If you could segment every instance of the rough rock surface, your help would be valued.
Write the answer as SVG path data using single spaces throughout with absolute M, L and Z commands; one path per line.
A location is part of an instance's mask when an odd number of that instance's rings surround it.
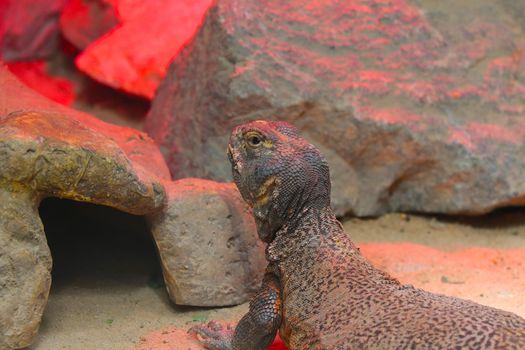
M 470 0 L 459 3 L 452 1 L 335 1 L 220 0 L 209 11 L 205 22 L 192 42 L 184 48 L 172 64 L 156 95 L 145 129 L 160 144 L 174 178 L 193 176 L 222 180 L 231 178 L 223 146 L 233 126 L 252 119 L 279 119 L 294 123 L 310 141 L 317 145 L 327 157 L 332 170 L 334 207 L 339 215 L 350 211 L 358 215 L 375 215 L 390 211 L 407 211 L 478 214 L 503 206 L 525 204 L 525 57 L 524 4 L 505 0 L 482 2 Z
M 258 237 L 252 215 L 234 185 L 230 183 L 226 184 L 199 179 L 184 179 L 166 184 L 168 203 L 162 212 L 153 216 L 150 220 L 153 235 L 159 250 L 169 295 L 176 304 L 202 306 L 222 306 L 238 304 L 246 301 L 259 288 L 265 265 L 264 248 Z
M 0 0 L 0 57 L 5 61 L 10 61 L 31 60 L 49 57 L 54 53 L 58 46 L 59 32 L 59 18 L 60 12 L 66 4 L 68 0 Z
M 38 328 L 43 309 L 46 303 L 50 285 L 51 256 L 47 247 L 43 227 L 38 214 L 38 207 L 41 200 L 50 196 L 90 202 L 111 206 L 130 213 L 141 215 L 154 211 L 162 205 L 164 193 L 160 184 L 153 178 L 148 181 L 137 173 L 122 150 L 112 141 L 100 134 L 63 115 L 43 114 L 35 112 L 22 112 L 0 117 L 0 197 L 0 238 L 3 243 L 0 249 L 0 301 L 0 348 L 19 348 L 29 345 Z
M 4 67 L 0 67 L 0 85 L 13 89 L 2 89 L 0 101 L 0 218 L 0 284 L 0 349 L 22 348 L 30 344 L 38 329 L 43 311 L 46 304 L 50 286 L 51 257 L 38 211 L 39 204 L 42 199 L 50 196 L 84 201 L 111 206 L 133 214 L 142 215 L 158 210 L 164 202 L 164 190 L 158 178 L 145 172 L 138 163 L 134 165 L 120 146 L 107 135 L 112 130 L 108 127 L 105 135 L 95 128 L 104 126 L 93 118 L 89 126 L 89 117 L 81 114 L 81 118 L 55 111 L 45 111 L 46 106 L 37 112 L 18 107 L 29 101 L 30 91 L 25 95 L 16 95 L 17 91 L 23 91 L 23 87 Z M 140 137 L 140 133 L 129 130 L 128 137 Z M 37 109 L 39 97 L 35 94 L 33 107 Z M 152 141 L 142 141 L 145 146 Z M 49 101 L 48 108 L 54 105 Z
M 60 15 L 60 29 L 65 38 L 77 48 L 81 50 L 85 49 L 91 43 L 117 26 L 119 22 L 116 8 L 116 0 L 70 0 Z
M 211 4 L 212 0 L 183 0 L 175 1 L 169 0 L 147 1 L 125 0 L 114 1 L 121 23 L 117 28 L 92 44 L 78 57 L 76 62 L 79 69 L 99 81 L 115 88 L 148 98 L 152 98 L 160 82 L 165 75 L 169 63 L 183 45 L 195 32 L 202 21 L 203 15 Z
M 222 184 L 201 180 L 183 180 L 172 182 L 166 165 L 156 145 L 142 132 L 104 123 L 90 116 L 45 99 L 23 85 L 4 66 L 0 66 L 0 85 L 9 88 L 0 90 L 0 253 L 0 349 L 18 349 L 29 345 L 37 332 L 50 288 L 51 257 L 38 211 L 41 200 L 47 197 L 59 197 L 105 205 L 136 215 L 151 215 L 151 227 L 158 246 L 167 287 L 171 297 L 175 303 L 209 306 L 230 305 L 246 301 L 260 280 L 264 263 L 264 253 L 257 237 L 253 221 L 233 184 Z

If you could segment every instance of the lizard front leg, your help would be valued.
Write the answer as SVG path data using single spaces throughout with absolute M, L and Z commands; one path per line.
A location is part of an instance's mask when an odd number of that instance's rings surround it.
M 231 330 L 225 329 L 212 322 L 207 325 L 196 326 L 191 328 L 189 332 L 198 334 L 204 338 L 201 342 L 207 349 L 216 350 L 265 350 L 273 341 L 280 326 L 282 315 L 282 300 L 280 283 L 274 266 L 269 265 L 266 271 L 261 288 L 251 301 L 248 313 L 241 319 L 233 332 Z

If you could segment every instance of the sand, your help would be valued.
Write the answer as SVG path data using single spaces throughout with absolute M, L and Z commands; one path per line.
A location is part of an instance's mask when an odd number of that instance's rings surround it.
M 84 350 L 155 349 L 199 349 L 185 335 L 185 330 L 192 325 L 214 319 L 234 321 L 240 318 L 247 308 L 246 304 L 235 307 L 215 309 L 176 306 L 170 302 L 162 284 L 156 253 L 142 218 L 130 216 L 107 208 L 56 200 L 44 202 L 41 210 L 54 259 L 53 285 L 39 334 L 30 350 L 80 349 Z M 454 218 L 392 214 L 372 219 L 346 219 L 343 224 L 351 236 L 362 248 L 363 253 L 376 265 L 386 270 L 404 282 L 429 290 L 474 300 L 480 303 L 512 311 L 525 317 L 525 272 L 522 264 L 525 260 L 525 209 L 512 209 L 479 218 Z

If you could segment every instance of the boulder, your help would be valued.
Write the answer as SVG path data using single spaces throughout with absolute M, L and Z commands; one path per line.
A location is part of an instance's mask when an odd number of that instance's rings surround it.
M 115 88 L 151 99 L 164 76 L 169 63 L 188 39 L 192 37 L 200 24 L 204 14 L 213 0 L 183 0 L 176 1 L 168 0 L 148 1 L 126 0 L 114 0 L 115 5 L 121 23 L 115 29 L 86 48 L 84 52 L 79 55 L 76 61 L 77 67 L 82 71 L 98 81 Z
M 8 62 L 40 59 L 49 57 L 55 53 L 59 42 L 59 17 L 60 13 L 66 4 L 68 0 L 0 0 L 0 55 L 1 59 Z
M 278 119 L 294 123 L 308 139 L 322 150 L 331 165 L 333 188 L 333 203 L 338 214 L 375 215 L 391 211 L 479 214 L 504 206 L 525 204 L 525 111 L 524 6 L 512 1 L 499 0 L 488 3 L 477 2 L 387 1 L 372 0 L 336 1 L 219 0 L 210 10 L 199 32 L 174 60 L 155 98 L 145 126 L 146 131 L 159 143 L 174 178 L 201 177 L 223 181 L 230 181 L 230 168 L 224 151 L 229 133 L 236 124 L 255 119 Z
M 39 96 L 34 94 L 34 104 L 23 105 L 30 102 L 31 91 L 20 95 L 15 94 L 25 88 L 4 67 L 0 67 L 0 85 L 10 87 L 2 90 L 0 101 L 0 210 L 0 332 L 0 349 L 15 349 L 28 346 L 37 332 L 50 288 L 51 257 L 38 211 L 40 201 L 47 197 L 60 197 L 106 205 L 134 214 L 143 215 L 160 209 L 164 201 L 164 191 L 159 178 L 145 171 L 140 164 L 140 155 L 134 164 L 120 146 L 107 134 L 120 131 L 130 139 L 143 137 L 142 141 L 130 140 L 128 146 L 133 143 L 140 147 L 139 143 L 151 148 L 147 143 L 154 144 L 140 133 L 122 128 L 114 129 L 104 127 L 103 123 L 85 115 L 76 116 L 59 112 L 61 106 L 55 109 L 50 101 L 38 109 Z M 105 133 L 100 132 L 96 127 L 105 128 Z
M 111 30 L 118 25 L 119 21 L 116 9 L 116 0 L 72 0 L 67 3 L 60 16 L 60 29 L 65 38 L 79 50 L 83 50 L 94 41 Z
M 0 239 L 3 243 L 0 250 L 0 349 L 22 348 L 30 344 L 38 329 L 43 310 L 46 304 L 50 286 L 51 259 L 38 209 L 41 199 L 48 197 L 60 197 L 106 205 L 141 216 L 156 210 L 163 204 L 164 193 L 162 187 L 155 177 L 146 178 L 145 173 L 139 174 L 119 147 L 108 138 L 64 115 L 43 114 L 38 112 L 16 112 L 0 118 L 0 210 Z
M 23 85 L 4 66 L 0 66 L 0 85 L 9 88 L 0 90 L 0 253 L 0 349 L 16 349 L 28 346 L 36 335 L 47 300 L 51 282 L 50 274 L 52 262 L 38 210 L 40 202 L 47 197 L 63 198 L 109 206 L 131 214 L 148 216 L 157 245 L 168 291 L 174 302 L 181 304 L 204 305 L 230 305 L 246 301 L 260 280 L 264 265 L 264 253 L 257 238 L 253 221 L 233 184 L 220 184 L 207 181 L 192 180 L 173 182 L 159 150 L 150 138 L 142 132 L 105 123 L 90 116 L 45 99 Z
M 211 306 L 220 306 L 235 305 L 247 301 L 254 292 L 260 287 L 265 267 L 264 247 L 257 235 L 255 224 L 251 212 L 242 199 L 234 184 L 230 183 L 226 184 L 200 179 L 184 179 L 166 184 L 167 206 L 149 219 L 153 235 L 159 250 L 168 292 L 172 300 L 178 305 Z

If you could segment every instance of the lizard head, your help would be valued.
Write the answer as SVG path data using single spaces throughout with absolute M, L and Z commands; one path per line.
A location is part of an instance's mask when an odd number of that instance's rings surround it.
M 228 147 L 228 154 L 232 167 L 233 178 L 244 200 L 252 207 L 258 231 L 259 237 L 266 242 L 272 241 L 276 232 L 284 225 L 292 222 L 305 209 L 313 207 L 324 207 L 330 205 L 330 185 L 328 165 L 318 150 L 304 139 L 300 137 L 296 128 L 290 124 L 284 122 L 254 121 L 237 127 L 233 130 Z

